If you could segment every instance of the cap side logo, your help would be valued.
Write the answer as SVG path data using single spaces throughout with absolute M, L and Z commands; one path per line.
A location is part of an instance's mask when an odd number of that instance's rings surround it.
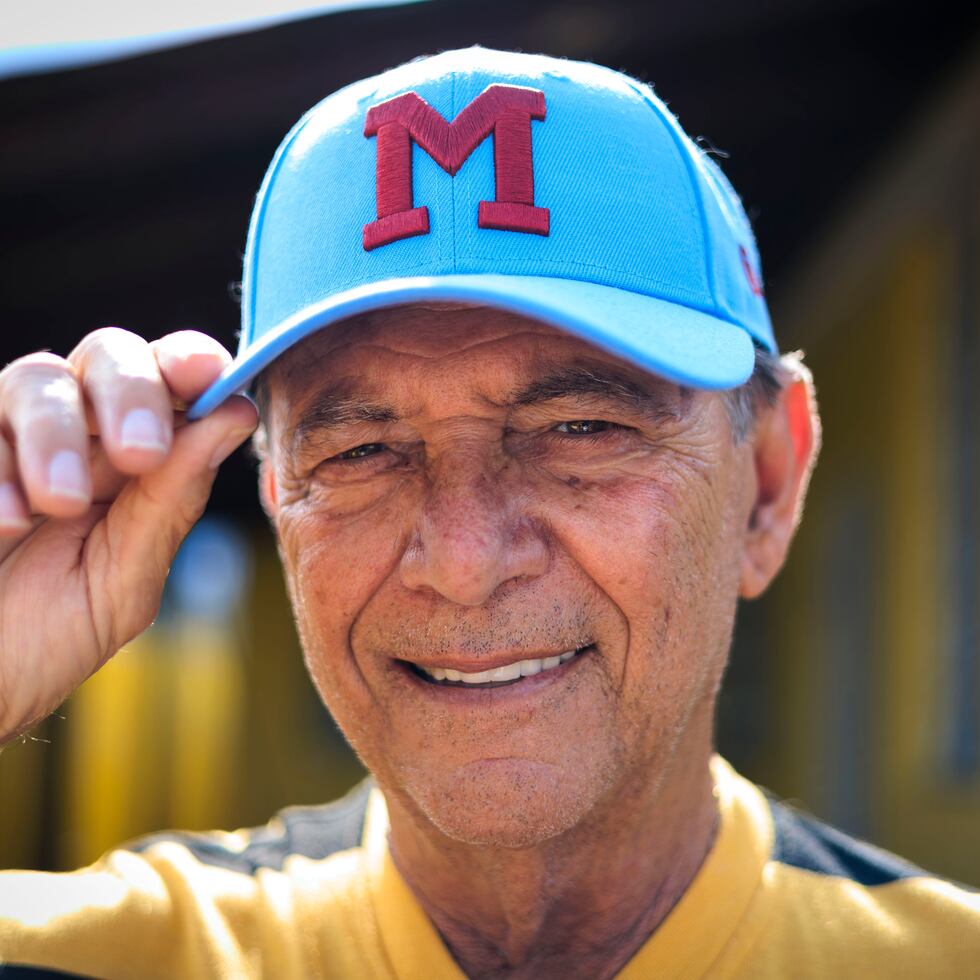
M 531 120 L 545 120 L 545 97 L 543 91 L 517 86 L 493 83 L 463 108 L 451 123 L 415 92 L 409 92 L 373 106 L 367 112 L 364 135 L 377 138 L 376 187 L 377 219 L 363 226 L 363 248 L 368 251 L 397 240 L 429 233 L 428 208 L 414 205 L 412 182 L 412 144 L 413 140 L 445 171 L 453 177 L 473 151 L 493 132 L 494 140 L 495 201 L 479 201 L 477 227 L 545 235 L 550 231 L 550 209 L 535 206 L 531 133 Z
M 752 293 L 757 296 L 762 297 L 763 293 L 762 285 L 750 260 L 747 250 L 743 245 L 739 245 L 739 253 L 742 267 Z

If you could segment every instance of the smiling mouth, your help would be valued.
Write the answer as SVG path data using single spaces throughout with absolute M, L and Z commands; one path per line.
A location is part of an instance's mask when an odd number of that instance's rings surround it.
M 593 649 L 594 643 L 550 657 L 524 660 L 478 672 L 467 673 L 454 669 L 435 666 L 425 667 L 412 663 L 407 664 L 411 671 L 426 682 L 440 686 L 455 687 L 489 688 L 514 685 L 528 677 L 554 670 Z

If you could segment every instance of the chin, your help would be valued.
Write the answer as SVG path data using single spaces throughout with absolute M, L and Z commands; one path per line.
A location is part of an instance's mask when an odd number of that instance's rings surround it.
M 532 847 L 563 834 L 583 821 L 601 794 L 602 787 L 590 787 L 580 778 L 571 778 L 556 766 L 522 759 L 491 759 L 470 763 L 436 780 L 428 779 L 422 785 L 404 786 L 424 815 L 442 834 L 461 843 L 504 848 Z

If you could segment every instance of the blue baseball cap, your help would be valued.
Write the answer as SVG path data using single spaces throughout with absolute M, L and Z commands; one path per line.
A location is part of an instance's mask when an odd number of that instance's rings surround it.
M 655 374 L 697 388 L 726 389 L 746 382 L 753 370 L 755 345 L 776 352 L 754 237 L 740 201 L 721 171 L 690 139 L 649 87 L 621 73 L 589 63 L 473 47 L 419 59 L 336 91 L 307 112 L 281 143 L 262 183 L 251 218 L 244 261 L 241 340 L 235 360 L 189 410 L 190 418 L 201 417 L 250 384 L 276 357 L 314 332 L 357 313 L 413 302 L 468 302 L 523 314 L 564 329 Z

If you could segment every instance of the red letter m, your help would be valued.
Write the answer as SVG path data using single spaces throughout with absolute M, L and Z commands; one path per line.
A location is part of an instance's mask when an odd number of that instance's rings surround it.
M 413 91 L 371 107 L 366 116 L 365 137 L 377 136 L 377 168 L 376 175 L 377 219 L 363 226 L 363 244 L 365 250 L 430 231 L 427 207 L 414 207 L 412 184 L 412 143 L 413 139 L 445 171 L 454 176 L 472 152 L 492 131 L 494 135 L 495 201 L 479 201 L 478 227 L 549 235 L 549 209 L 534 206 L 533 166 L 531 140 L 531 119 L 545 119 L 545 99 L 543 91 L 494 83 L 461 110 L 452 124 Z

